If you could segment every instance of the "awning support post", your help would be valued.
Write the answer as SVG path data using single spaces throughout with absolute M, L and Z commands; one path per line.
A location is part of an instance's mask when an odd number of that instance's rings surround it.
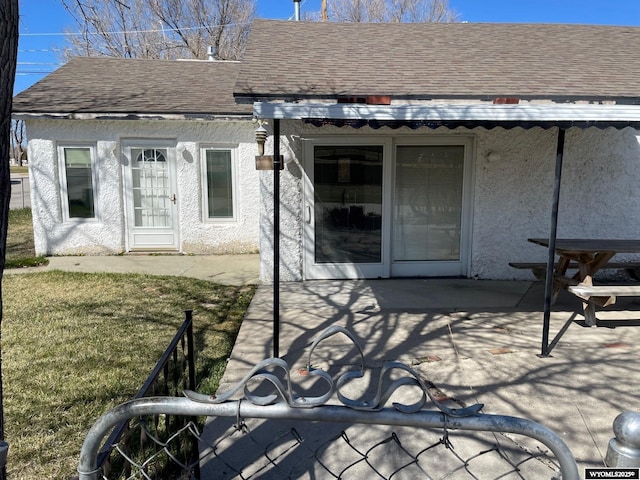
M 274 211 L 273 218 L 273 252 L 274 256 L 273 263 L 273 358 L 279 358 L 279 336 L 280 324 L 279 305 L 280 261 L 280 166 L 281 162 L 280 149 L 280 119 L 274 119 L 274 144 L 273 167 L 274 174 L 273 197 L 273 207 Z
M 555 175 L 551 221 L 549 238 L 548 255 L 546 271 L 545 285 L 544 313 L 541 356 L 544 357 L 548 356 L 550 351 L 549 338 L 551 303 L 553 294 L 554 278 L 555 248 L 557 233 L 559 203 L 563 158 L 566 129 L 559 128 L 558 132 L 556 158 Z

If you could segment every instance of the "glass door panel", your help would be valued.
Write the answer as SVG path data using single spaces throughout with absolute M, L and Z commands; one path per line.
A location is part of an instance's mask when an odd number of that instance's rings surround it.
M 395 182 L 392 262 L 397 265 L 404 263 L 429 262 L 454 262 L 449 265 L 459 265 L 461 257 L 461 240 L 463 209 L 463 197 L 465 150 L 464 145 L 407 145 L 396 147 Z M 417 268 L 407 270 L 407 274 L 416 274 L 422 272 L 426 275 L 447 273 L 430 271 L 428 264 Z M 451 274 L 456 274 L 454 268 Z
M 384 149 L 383 145 L 314 145 L 313 151 L 313 220 L 312 265 L 309 266 L 307 278 L 346 278 L 378 276 L 383 257 L 382 244 L 383 177 L 383 163 Z M 366 270 L 373 265 L 374 271 Z

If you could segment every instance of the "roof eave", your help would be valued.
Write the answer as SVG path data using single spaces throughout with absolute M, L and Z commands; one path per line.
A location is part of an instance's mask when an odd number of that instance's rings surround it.
M 95 112 L 35 112 L 13 111 L 12 118 L 20 120 L 41 119 L 91 120 L 168 120 L 179 121 L 208 120 L 251 121 L 253 117 L 251 113 L 217 113 L 213 114 L 203 113 L 174 114 L 164 113 L 117 113 Z

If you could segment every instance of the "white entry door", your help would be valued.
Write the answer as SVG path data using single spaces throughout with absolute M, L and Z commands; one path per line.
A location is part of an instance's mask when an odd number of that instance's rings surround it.
M 125 195 L 127 206 L 127 234 L 129 251 L 176 251 L 179 246 L 177 212 L 177 201 L 175 147 L 175 142 L 165 141 L 135 141 L 124 142 L 124 152 L 129 164 L 125 168 Z

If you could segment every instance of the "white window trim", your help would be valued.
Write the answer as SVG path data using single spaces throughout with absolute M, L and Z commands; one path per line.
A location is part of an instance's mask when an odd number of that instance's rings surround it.
M 201 189 L 202 193 L 201 198 L 202 214 L 203 222 L 208 223 L 220 224 L 227 223 L 237 223 L 239 216 L 238 208 L 239 204 L 238 199 L 238 189 L 239 183 L 237 179 L 238 173 L 238 145 L 234 144 L 205 144 L 200 146 L 201 182 Z M 230 151 L 231 155 L 232 196 L 233 217 L 209 217 L 208 208 L 207 164 L 206 159 L 206 152 L 210 150 Z
M 70 142 L 58 142 L 57 147 L 57 151 L 60 186 L 60 202 L 63 222 L 80 223 L 91 223 L 100 221 L 99 200 L 99 189 L 97 168 L 96 143 Z M 67 176 L 66 175 L 65 150 L 73 148 L 89 148 L 91 159 L 94 217 L 90 218 L 70 217 L 69 209 L 68 188 Z

